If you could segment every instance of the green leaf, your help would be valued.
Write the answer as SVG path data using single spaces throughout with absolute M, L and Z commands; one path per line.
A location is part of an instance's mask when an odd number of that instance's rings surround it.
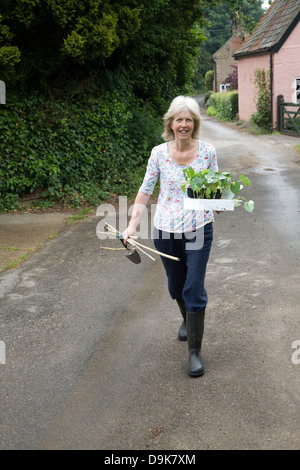
M 192 179 L 196 174 L 195 170 L 191 167 L 190 167 L 186 169 L 183 169 L 183 171 L 184 175 L 187 180 L 190 179 Z
M 238 182 L 234 182 L 236 183 L 232 183 L 230 186 L 230 188 L 231 192 L 233 192 L 236 196 L 239 193 L 240 189 L 240 183 Z
M 227 187 L 222 193 L 222 198 L 225 199 L 229 199 L 229 200 L 234 198 L 234 193 L 231 192 L 229 187 Z
M 184 193 L 186 190 L 186 185 L 184 184 L 182 186 L 181 184 L 181 189 Z
M 246 211 L 251 213 L 254 209 L 255 203 L 254 205 L 254 201 L 250 200 L 250 201 L 244 203 L 244 208 Z
M 240 175 L 239 178 L 242 183 L 247 186 L 250 186 L 251 184 L 250 179 L 247 177 L 243 175 Z
M 205 196 L 208 198 L 210 198 L 211 193 L 211 189 L 210 188 L 206 188 L 205 192 Z
M 192 180 L 191 184 L 191 188 L 192 186 L 194 190 L 198 189 L 199 191 L 203 186 L 203 185 L 205 182 L 205 178 L 203 177 L 195 176 Z

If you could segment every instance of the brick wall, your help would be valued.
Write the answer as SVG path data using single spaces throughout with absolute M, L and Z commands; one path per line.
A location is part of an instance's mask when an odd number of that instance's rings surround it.
M 240 28 L 235 31 L 230 39 L 217 51 L 213 55 L 215 75 L 215 87 L 214 91 L 220 91 L 220 86 L 223 82 L 233 71 L 232 66 L 237 66 L 237 61 L 233 58 L 233 54 L 241 48 L 246 37 L 250 35 L 242 28 Z

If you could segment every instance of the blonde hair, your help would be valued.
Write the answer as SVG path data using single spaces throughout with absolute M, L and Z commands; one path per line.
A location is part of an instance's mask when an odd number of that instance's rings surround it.
M 196 139 L 199 137 L 200 129 L 200 123 L 201 119 L 199 106 L 196 100 L 190 97 L 184 96 L 178 96 L 174 98 L 168 110 L 163 117 L 164 129 L 162 136 L 165 141 L 172 140 L 174 139 L 174 133 L 171 127 L 175 116 L 185 109 L 187 109 L 191 113 L 194 123 L 194 129 L 192 134 L 192 138 Z

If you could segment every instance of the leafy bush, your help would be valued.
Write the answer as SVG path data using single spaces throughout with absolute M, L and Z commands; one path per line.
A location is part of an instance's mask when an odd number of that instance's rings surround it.
M 218 112 L 217 111 L 213 106 L 209 106 L 206 111 L 206 113 L 207 115 L 216 117 L 218 116 Z
M 258 133 L 266 133 L 270 132 L 271 128 L 271 106 L 270 83 L 270 75 L 268 71 L 257 69 L 255 71 L 255 78 L 254 83 L 258 89 L 256 108 L 256 111 L 250 118 L 251 131 Z
M 19 206 L 19 200 L 18 196 L 13 194 L 8 193 L 4 195 L 1 195 L 0 200 L 0 212 L 7 212 L 18 208 Z
M 224 81 L 223 79 L 223 84 L 229 84 L 231 90 L 238 90 L 238 67 L 235 65 L 234 65 L 229 66 L 233 69 L 231 73 L 231 75 L 230 73 Z
M 205 107 L 207 103 L 207 102 L 209 99 L 209 98 L 213 92 L 211 90 L 209 93 L 208 91 L 205 95 L 204 100 Z
M 205 75 L 205 84 L 207 91 L 209 91 L 213 90 L 214 72 L 213 70 L 209 70 Z
M 123 180 L 125 172 L 132 172 L 148 159 L 150 150 L 160 139 L 160 121 L 151 107 L 141 103 L 131 96 L 127 96 L 126 100 L 115 91 L 104 95 L 88 94 L 72 99 L 48 99 L 34 92 L 28 96 L 10 93 L 7 105 L 1 107 L 0 124 L 0 197 L 1 201 L 0 211 L 15 207 L 16 197 L 39 188 L 44 188 L 43 196 L 56 197 L 76 206 L 86 203 L 97 205 L 101 199 L 107 198 L 117 184 Z
M 218 93 L 212 93 L 209 98 L 207 102 L 207 107 L 210 108 L 210 113 L 212 114 L 214 112 L 211 108 L 214 108 L 216 112 L 215 114 L 220 120 L 227 121 L 231 121 L 235 120 L 238 112 L 238 92 L 234 92 Z

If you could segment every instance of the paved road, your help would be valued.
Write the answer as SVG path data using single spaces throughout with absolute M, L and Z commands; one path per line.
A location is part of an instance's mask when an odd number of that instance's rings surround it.
M 293 147 L 298 141 L 294 138 L 279 136 L 252 136 L 204 116 L 202 123 L 202 139 L 213 143 L 217 149 L 220 169 L 248 174 L 253 184 L 246 192 L 256 203 L 255 211 L 248 215 L 242 208 L 216 216 L 214 243 L 207 274 L 208 306 L 203 351 L 207 372 L 203 377 L 194 379 L 187 376 L 187 345 L 176 340 L 181 318 L 167 292 L 165 275 L 160 260 L 155 263 L 146 258 L 137 266 L 126 260 L 122 253 L 101 250 L 95 232 L 99 218 L 95 216 L 67 229 L 37 252 L 20 268 L 0 275 L 1 339 L 6 344 L 6 365 L 0 364 L 1 384 L 0 449 L 105 449 L 109 450 L 282 449 L 299 449 L 299 418 L 300 354 L 291 346 L 300 340 L 299 307 L 300 210 L 299 193 L 300 159 Z

